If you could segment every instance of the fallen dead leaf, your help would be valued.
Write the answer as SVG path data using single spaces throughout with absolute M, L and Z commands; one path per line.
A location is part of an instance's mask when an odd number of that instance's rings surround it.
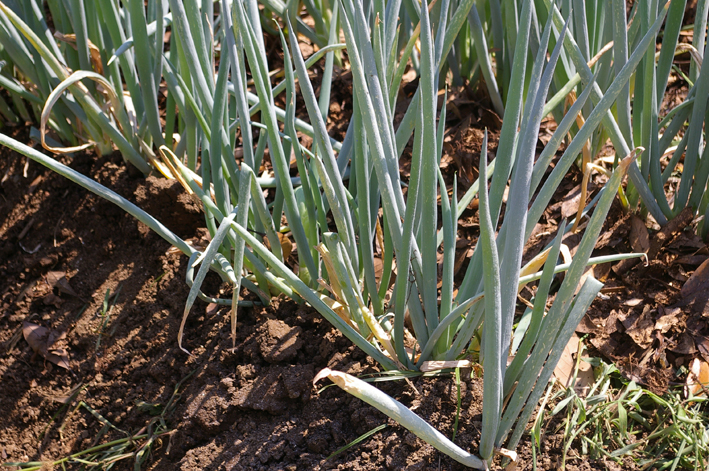
M 53 305 L 57 308 L 59 308 L 64 301 L 58 296 L 51 292 L 43 298 L 43 303 L 46 305 Z
M 682 232 L 687 225 L 691 224 L 694 216 L 694 211 L 691 207 L 687 207 L 678 215 L 666 224 L 660 231 L 656 233 L 651 241 L 648 256 L 651 261 L 656 258 L 663 246 L 667 245 L 678 234 Z
M 510 460 L 509 464 L 505 467 L 505 471 L 514 471 L 517 469 L 518 461 L 518 456 L 517 452 L 503 448 L 498 448 L 500 449 L 496 449 L 496 453 Z
M 598 281 L 605 282 L 610 274 L 612 266 L 612 263 L 605 263 L 601 264 L 592 266 L 592 274 Z
M 373 257 L 375 276 L 376 283 L 379 284 L 381 280 L 383 272 L 383 262 L 381 258 L 381 257 L 377 256 Z
M 25 339 L 35 353 L 39 354 L 47 360 L 65 369 L 70 370 L 69 359 L 67 351 L 63 348 L 54 348 L 54 344 L 61 340 L 65 339 L 67 333 L 48 329 L 39 325 L 24 321 L 22 331 Z
M 643 302 L 643 299 L 639 298 L 633 298 L 628 300 L 623 303 L 627 306 L 632 307 L 636 306 Z
M 707 387 L 709 387 L 709 364 L 706 362 L 695 358 L 690 367 L 690 374 L 688 374 L 685 389 L 685 395 L 689 397 L 690 393 L 694 396 L 699 395 L 706 395 Z
M 680 257 L 674 261 L 674 263 L 687 265 L 694 266 L 699 266 L 709 258 L 705 255 L 689 255 Z
M 213 315 L 217 313 L 222 306 L 216 303 L 209 303 L 206 307 L 204 312 L 208 315 Z
M 648 230 L 643 221 L 633 214 L 630 219 L 631 226 L 630 229 L 629 238 L 630 244 L 634 252 L 640 252 L 647 253 L 650 248 L 650 242 Z
M 595 324 L 593 320 L 587 315 L 585 315 L 575 330 L 579 333 L 585 334 L 590 333 L 594 333 L 598 331 L 603 329 L 603 326 L 599 324 Z
M 676 306 L 675 308 L 665 307 L 660 312 L 662 313 L 661 317 L 658 317 L 655 323 L 655 329 L 659 331 L 663 334 L 667 333 L 673 326 L 677 325 L 682 314 L 682 310 Z
M 578 353 L 579 339 L 574 333 L 566 346 L 554 371 L 554 375 L 564 387 L 570 387 L 576 367 L 576 357 Z M 589 387 L 594 383 L 594 377 L 592 367 L 590 364 L 584 361 L 580 361 L 575 384 L 573 386 L 576 392 L 581 395 L 585 395 Z
M 694 340 L 697 348 L 699 352 L 705 361 L 709 361 L 709 337 L 701 335 L 695 335 Z
M 676 343 L 674 347 L 668 347 L 669 350 L 675 353 L 686 355 L 692 355 L 696 353 L 697 349 L 695 345 L 693 337 L 690 333 L 685 331 L 675 338 Z
M 578 208 L 581 196 L 581 185 L 579 184 L 566 194 L 563 198 L 561 208 L 561 214 L 562 218 L 568 219 L 572 216 L 575 215 L 578 210 Z
M 604 321 L 603 326 L 603 332 L 605 336 L 609 336 L 614 333 L 618 331 L 622 332 L 624 329 L 623 322 L 627 316 L 623 312 L 619 312 L 615 310 L 612 310 L 609 315 Z
M 623 324 L 626 328 L 626 332 L 638 346 L 645 349 L 649 348 L 653 342 L 653 338 L 652 334 L 655 324 L 651 313 L 652 309 L 649 305 L 646 305 L 641 315 L 633 314 L 627 317 Z
M 602 354 L 607 357 L 612 359 L 615 358 L 615 353 L 618 348 L 618 343 L 616 339 L 612 337 L 608 336 L 604 337 L 598 336 L 593 336 L 590 341 L 593 346 Z
M 47 283 L 52 289 L 57 288 L 60 293 L 64 293 L 79 298 L 79 296 L 74 290 L 69 283 L 68 279 L 66 277 L 66 272 L 62 271 L 49 271 L 45 277 Z
M 699 266 L 681 288 L 680 292 L 682 299 L 678 306 L 684 306 L 692 305 L 693 310 L 706 316 L 709 315 L 709 258 Z
M 681 293 L 683 297 L 688 297 L 709 286 L 709 259 L 707 259 L 697 268 L 693 274 L 687 281 L 681 289 Z
M 461 268 L 463 263 L 468 256 L 472 244 L 470 240 L 463 238 L 456 240 L 456 251 L 454 265 L 454 275 L 458 273 Z
M 277 235 L 281 246 L 284 262 L 288 259 L 291 254 L 293 250 L 293 244 L 290 240 L 287 235 L 278 232 Z M 270 242 L 267 237 L 263 235 L 262 239 L 265 246 L 271 251 L 271 246 Z

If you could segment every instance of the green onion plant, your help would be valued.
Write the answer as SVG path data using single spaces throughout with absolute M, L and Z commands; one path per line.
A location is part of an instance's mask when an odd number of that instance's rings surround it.
M 644 203 L 656 218 L 660 215 L 636 161 L 640 153 L 624 135 L 613 113 L 654 45 L 666 11 L 659 8 L 635 34 L 631 53 L 611 74 L 608 60 L 589 68 L 590 55 L 610 34 L 597 23 L 592 35 L 583 29 L 588 16 L 569 16 L 572 2 L 561 2 L 566 18 L 551 0 L 491 1 L 487 7 L 473 0 L 423 0 L 303 2 L 315 21 L 314 29 L 302 22 L 299 2 L 203 1 L 156 0 L 115 2 L 49 1 L 56 29 L 76 42 L 56 44 L 34 0 L 32 8 L 0 3 L 2 44 L 14 71 L 1 79 L 16 101 L 26 100 L 41 122 L 40 138 L 48 149 L 47 128 L 76 148 L 76 129 L 86 129 L 81 138 L 109 151 L 111 142 L 136 166 L 147 173 L 152 167 L 177 180 L 201 202 L 212 239 L 203 253 L 195 250 L 135 205 L 51 158 L 2 134 L 0 142 L 56 171 L 124 208 L 190 257 L 186 278 L 191 287 L 178 337 L 181 346 L 185 322 L 196 298 L 230 305 L 234 340 L 238 309 L 282 294 L 309 304 L 386 370 L 418 374 L 429 361 L 467 359 L 478 346 L 485 374 L 482 436 L 476 456 L 456 445 L 386 395 L 335 371 L 321 373 L 386 413 L 452 458 L 475 468 L 489 467 L 497 449 L 515 448 L 571 334 L 602 286 L 585 272 L 586 266 L 640 255 L 635 254 L 590 258 L 603 222 L 627 171 Z M 438 91 L 477 67 L 503 123 L 497 154 L 489 163 L 486 136 L 480 158 L 480 178 L 459 198 L 456 183 L 449 197 L 440 169 L 446 116 L 437 106 Z M 559 265 L 563 236 L 571 226 L 561 223 L 554 241 L 536 258 L 522 267 L 523 248 L 566 173 L 586 144 L 605 131 L 622 157 L 603 188 L 578 216 L 590 218 L 572 262 Z M 326 84 L 316 97 L 307 69 L 324 56 L 326 77 L 345 48 L 354 88 L 352 119 L 342 142 L 329 137 L 326 126 L 330 90 Z M 476 195 L 480 203 L 480 235 L 459 287 L 453 284 L 458 219 Z M 393 119 L 403 75 L 410 66 L 419 71 L 418 87 L 401 122 Z M 262 31 L 276 33 L 283 50 L 283 80 L 274 84 Z M 233 286 L 233 299 L 214 299 L 199 290 L 210 268 Z M 539 280 L 528 321 L 514 328 L 520 287 Z M 552 113 L 559 126 L 539 156 L 535 152 L 541 120 Z M 398 160 L 412 141 L 409 182 L 402 182 Z M 21 84 L 32 81 L 42 61 L 46 87 L 30 91 Z M 321 48 L 306 60 L 300 52 L 299 34 Z M 296 80 L 309 120 L 296 119 Z M 543 178 L 569 132 L 573 136 L 548 177 Z M 551 304 L 548 300 L 556 272 L 567 272 Z M 577 87 L 578 97 L 568 110 L 562 109 L 566 96 Z M 11 62 L 10 48 L 20 49 L 27 63 Z M 293 256 L 283 247 L 284 236 L 296 242 Z M 101 74 L 90 44 L 99 45 Z M 256 295 L 248 301 L 241 298 L 241 287 Z M 310 149 L 301 142 L 303 134 L 313 138 Z M 161 38 L 170 26 L 169 49 Z M 444 254 L 439 281 L 437 253 Z M 285 106 L 278 107 L 276 98 L 285 92 Z M 164 96 L 164 123 L 159 104 Z
M 590 2 L 535 0 L 540 21 L 552 16 L 558 29 L 564 21 L 560 11 L 571 11 L 573 34 L 565 38 L 568 53 L 553 84 L 559 99 L 579 84 L 585 85 L 595 77 L 595 84 L 591 93 L 591 103 L 598 104 L 614 89 L 615 79 L 638 52 L 644 54 L 633 74 L 617 95 L 615 104 L 603 117 L 601 124 L 590 139 L 591 150 L 582 163 L 584 194 L 589 172 L 594 168 L 593 157 L 599 153 L 610 139 L 616 154 L 615 165 L 637 145 L 645 149 L 630 166 L 627 194 L 622 200 L 626 207 L 650 215 L 661 227 L 689 206 L 699 218 L 698 233 L 705 239 L 709 234 L 709 227 L 704 223 L 709 204 L 706 188 L 709 177 L 709 159 L 705 158 L 705 132 L 704 127 L 707 103 L 703 98 L 709 89 L 709 69 L 702 66 L 706 48 L 706 30 L 709 1 L 697 2 L 694 25 L 686 25 L 694 31 L 691 45 L 680 42 L 680 33 L 684 28 L 686 0 L 634 2 L 628 16 L 626 1 Z M 672 83 L 678 81 L 686 83 L 688 91 L 682 102 L 670 109 L 663 109 L 663 99 Z M 691 62 L 688 73 L 683 72 L 675 62 L 676 55 L 690 52 Z M 582 118 L 589 119 L 595 109 L 587 105 L 579 112 Z M 644 47 L 643 41 L 649 34 L 658 48 Z M 557 119 L 562 108 L 558 106 L 552 111 Z M 662 31 L 657 27 L 666 18 Z M 569 80 L 559 81 L 565 75 Z
M 640 165 L 642 181 L 634 182 L 638 187 L 642 185 L 650 189 L 652 198 L 649 202 L 644 197 L 641 202 L 649 209 L 657 205 L 661 211 L 660 215 L 652 214 L 660 225 L 675 217 L 685 208 L 690 207 L 700 219 L 697 232 L 705 239 L 709 236 L 709 228 L 705 221 L 709 204 L 709 193 L 706 188 L 709 177 L 709 160 L 706 153 L 706 137 L 704 127 L 707 108 L 706 96 L 709 91 L 709 67 L 705 67 L 702 59 L 706 53 L 706 27 L 709 2 L 701 1 L 697 3 L 692 46 L 677 42 L 683 25 L 686 2 L 673 0 L 669 5 L 660 52 L 648 51 L 640 66 L 643 73 L 636 75 L 632 99 L 633 111 L 629 121 L 627 115 L 623 117 L 629 142 L 638 142 L 649 151 L 643 155 Z M 671 77 L 686 82 L 688 92 L 683 102 L 669 110 L 663 109 L 663 100 Z M 658 8 L 657 1 L 637 5 L 636 21 L 641 34 L 657 15 Z M 675 55 L 690 50 L 691 64 L 687 75 L 674 64 Z M 628 102 L 627 92 L 622 99 Z

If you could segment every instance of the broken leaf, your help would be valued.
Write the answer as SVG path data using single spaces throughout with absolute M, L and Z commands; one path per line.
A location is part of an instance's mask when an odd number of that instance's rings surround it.
M 671 328 L 679 323 L 683 313 L 680 308 L 676 307 L 668 307 L 666 308 L 658 309 L 658 311 L 661 315 L 657 319 L 655 323 L 655 329 L 659 331 L 663 334 L 667 333 Z

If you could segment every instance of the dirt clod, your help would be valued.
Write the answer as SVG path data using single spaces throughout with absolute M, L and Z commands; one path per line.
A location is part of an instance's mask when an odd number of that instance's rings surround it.
M 270 363 L 277 363 L 291 360 L 296 357 L 298 351 L 303 345 L 303 341 L 300 337 L 302 330 L 301 326 L 291 327 L 279 320 L 273 319 L 269 319 L 259 328 L 260 336 L 258 340 L 260 351 L 264 359 Z

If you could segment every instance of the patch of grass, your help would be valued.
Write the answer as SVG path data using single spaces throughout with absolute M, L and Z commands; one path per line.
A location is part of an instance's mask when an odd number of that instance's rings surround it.
M 586 397 L 582 397 L 572 388 L 560 388 L 553 382 L 547 392 L 548 403 L 554 406 L 548 414 L 541 411 L 532 429 L 532 447 L 535 458 L 543 436 L 563 433 L 563 452 L 560 468 L 564 469 L 567 459 L 576 458 L 613 461 L 621 464 L 630 457 L 640 469 L 675 470 L 705 470 L 709 462 L 709 412 L 706 397 L 685 397 L 682 388 L 674 388 L 664 395 L 659 396 L 632 381 L 628 382 L 622 379 L 616 367 L 594 358 L 585 360 L 594 365 L 597 378 Z M 560 417 L 561 421 L 552 421 L 552 417 Z M 546 406 L 546 400 L 542 405 L 543 410 Z

